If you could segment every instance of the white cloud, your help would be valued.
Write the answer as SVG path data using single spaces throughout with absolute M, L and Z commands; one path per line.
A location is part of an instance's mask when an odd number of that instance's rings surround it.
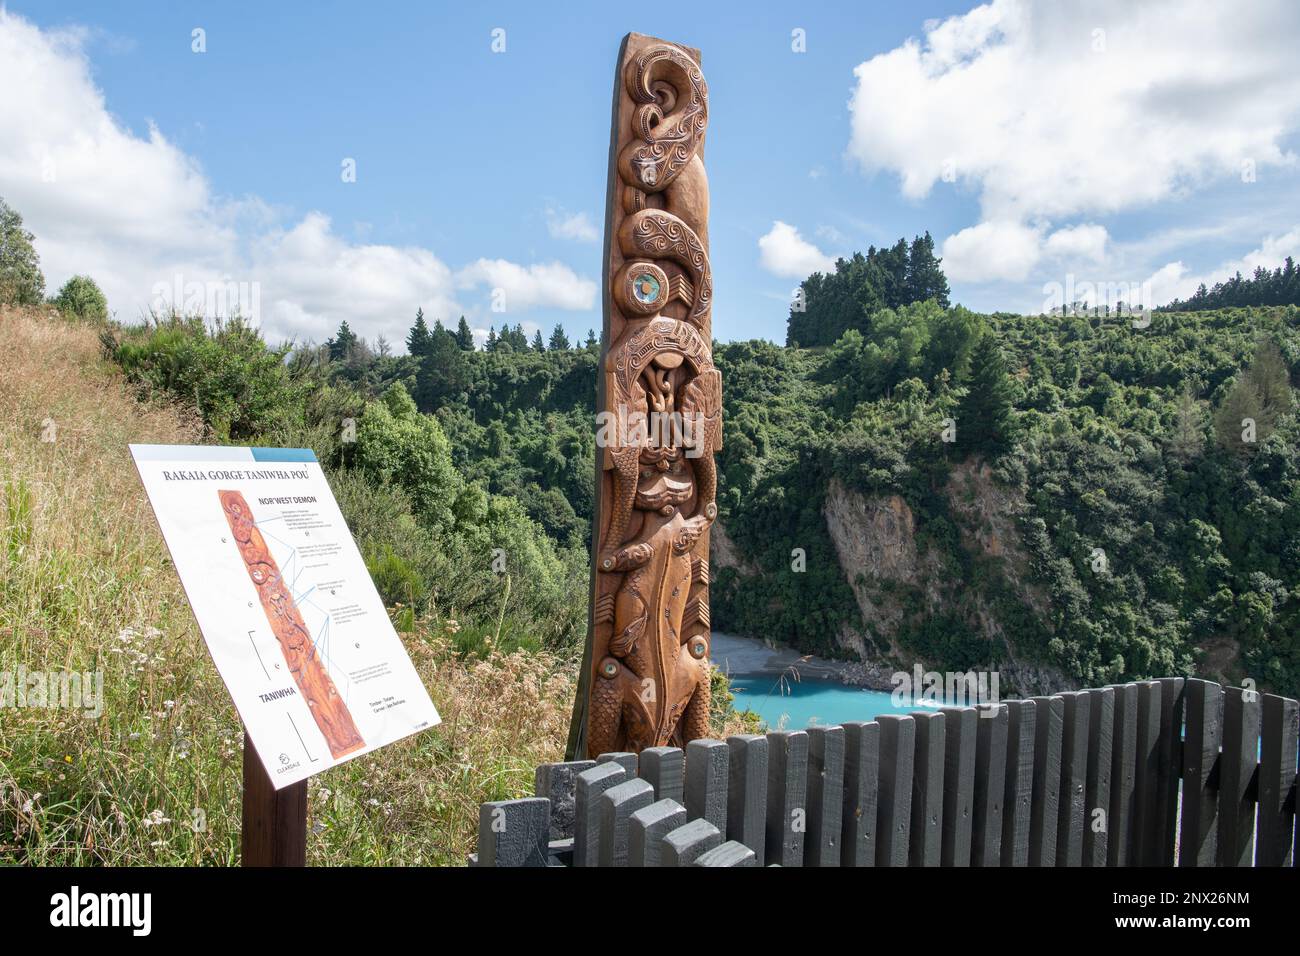
M 1108 233 L 1104 226 L 1093 224 L 1081 224 L 1081 225 L 1059 229 L 1048 236 L 1044 248 L 1046 254 L 1073 261 L 1100 263 L 1105 258 Z
M 834 259 L 821 251 L 817 246 L 802 237 L 796 227 L 781 221 L 774 221 L 771 230 L 759 239 L 760 263 L 764 269 L 776 276 L 803 279 L 815 272 L 833 272 Z
M 991 281 L 996 280 L 1023 281 L 1042 258 L 1042 231 L 1011 221 L 1002 220 L 982 223 L 962 230 L 944 241 L 942 248 L 943 268 L 948 277 L 955 281 Z
M 522 311 L 535 305 L 590 309 L 596 285 L 558 264 L 525 267 L 501 260 L 479 260 L 458 275 L 427 248 L 351 242 L 335 232 L 327 215 L 312 210 L 295 222 L 257 197 L 217 197 L 198 163 L 153 126 L 139 136 L 112 116 L 102 92 L 95 86 L 84 45 L 94 33 L 80 28 L 47 32 L 0 8 L 0 89 L 19 92 L 0 96 L 0 196 L 23 215 L 27 228 L 33 232 L 51 293 L 72 274 L 89 273 L 103 288 L 118 318 L 132 320 L 156 303 L 162 289 L 174 304 L 184 305 L 191 288 L 211 290 L 242 285 L 244 312 L 255 299 L 267 337 L 324 340 L 344 318 L 359 335 L 401 341 L 417 306 L 429 316 L 455 320 L 463 310 L 455 295 L 478 275 L 528 278 L 535 289 L 517 281 L 509 308 Z
M 1300 125 L 1300 73 L 1294 66 L 1295 37 L 1300 34 L 1300 5 L 1288 0 L 1261 0 L 1246 11 L 1228 3 L 1110 0 L 1033 4 L 1025 0 L 996 0 L 964 14 L 925 24 L 925 34 L 856 67 L 848 154 L 868 171 L 893 171 L 906 197 L 923 198 L 941 181 L 959 183 L 978 192 L 983 223 L 994 227 L 976 235 L 965 229 L 949 240 L 957 254 L 970 254 L 975 239 L 1011 239 L 1013 247 L 989 251 L 984 268 L 971 256 L 961 266 L 971 280 L 1017 275 L 1033 256 L 1026 246 L 1027 232 L 1008 229 L 1007 223 L 1019 223 L 1050 244 L 1039 255 L 1102 256 L 1105 244 L 1093 227 L 1067 224 L 1074 217 L 1115 213 L 1180 196 L 1215 178 L 1239 177 L 1246 162 L 1259 169 L 1296 162 L 1282 141 Z M 1051 220 L 1064 227 L 1048 235 Z M 1009 254 L 1018 264 L 999 261 Z
M 501 305 L 508 312 L 544 307 L 581 311 L 594 309 L 597 289 L 595 281 L 579 277 L 572 269 L 560 263 L 534 264 L 526 267 L 506 260 L 481 258 L 456 273 L 456 283 L 459 288 L 470 290 L 485 285 L 493 294 L 497 289 L 505 293 Z
M 94 85 L 80 45 L 84 36 L 78 31 L 43 33 L 22 19 L 0 10 L 0 89 L 11 91 L 0 98 L 0 195 L 23 215 L 28 228 L 35 232 L 44 270 L 52 286 L 73 274 L 86 271 L 96 277 L 119 312 L 136 298 L 143 301 L 154 282 L 182 271 L 199 279 L 215 278 L 235 264 L 235 232 L 228 217 L 214 215 L 208 184 L 196 165 L 153 127 L 144 139 L 121 127 L 108 113 L 102 94 Z
M 594 242 L 600 239 L 600 232 L 584 211 L 568 215 L 564 210 L 547 209 L 548 234 L 553 238 L 586 242 Z
M 333 233 L 329 217 L 315 211 L 287 231 L 274 231 L 258 238 L 253 244 L 253 265 L 250 271 L 261 283 L 264 325 L 286 336 L 321 339 L 346 319 L 355 332 L 369 336 L 383 334 L 392 343 L 403 341 L 417 306 L 433 321 L 434 317 L 455 321 L 462 310 L 455 300 L 451 270 L 429 251 L 422 248 L 351 244 Z

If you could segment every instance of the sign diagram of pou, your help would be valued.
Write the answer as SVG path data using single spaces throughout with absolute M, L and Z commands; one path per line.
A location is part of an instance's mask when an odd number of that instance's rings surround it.
M 131 445 L 132 455 L 204 639 L 269 777 L 278 789 L 438 723 L 440 719 L 390 620 L 312 450 L 306 449 Z

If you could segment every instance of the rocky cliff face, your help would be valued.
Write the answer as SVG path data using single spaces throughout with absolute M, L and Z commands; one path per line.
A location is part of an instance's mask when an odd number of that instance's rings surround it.
M 845 624 L 838 640 L 865 660 L 883 656 L 896 657 L 902 654 L 893 639 L 903 618 L 903 608 L 898 600 L 881 588 L 883 582 L 916 584 L 921 578 L 921 560 L 915 538 L 915 518 L 908 504 L 898 495 L 869 499 L 846 489 L 838 479 L 831 479 L 823 511 L 829 535 L 834 545 L 841 569 L 855 596 L 864 625 L 862 632 Z
M 751 577 L 758 573 L 758 569 L 751 563 L 745 560 L 736 544 L 732 541 L 721 520 L 716 520 L 710 529 L 710 561 L 715 571 L 723 569 L 734 569 L 743 576 Z
M 986 464 L 974 461 L 955 466 L 942 493 L 949 518 L 956 527 L 964 559 L 959 561 L 927 542 L 913 510 L 900 494 L 866 497 L 833 478 L 826 492 L 823 514 L 842 572 L 856 599 L 862 625 L 843 624 L 837 640 L 864 661 L 863 679 L 878 684 L 882 675 L 920 663 L 924 669 L 941 671 L 990 668 L 998 670 L 1002 693 L 1044 693 L 1072 686 L 1060 671 L 1031 663 L 1033 649 L 1017 647 L 989 596 L 991 583 L 996 584 L 1004 600 L 1014 600 L 1042 619 L 1048 612 L 1047 596 L 1030 581 L 1028 562 L 1016 523 L 1024 503 L 997 483 Z M 929 649 L 915 635 L 945 628 L 962 631 L 967 637 L 963 655 L 974 659 L 956 663 L 939 650 Z M 978 566 L 980 584 L 966 580 L 966 572 Z M 734 568 L 741 564 L 733 546 L 727 559 Z

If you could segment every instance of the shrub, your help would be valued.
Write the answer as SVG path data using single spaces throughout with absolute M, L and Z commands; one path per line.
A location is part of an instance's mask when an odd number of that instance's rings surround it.
M 291 374 L 284 361 L 290 347 L 269 348 L 256 330 L 240 317 L 215 322 L 210 329 L 201 318 L 173 316 L 158 320 L 155 325 L 125 331 L 121 341 L 109 334 L 104 341 L 109 355 L 123 367 L 129 379 L 141 385 L 171 393 L 194 404 L 206 425 L 222 440 L 247 441 L 260 438 L 282 444 L 289 435 L 300 433 L 304 425 L 303 411 L 311 380 Z
M 67 281 L 52 302 L 65 317 L 96 323 L 103 323 L 109 317 L 106 297 L 91 277 L 84 275 L 75 275 Z

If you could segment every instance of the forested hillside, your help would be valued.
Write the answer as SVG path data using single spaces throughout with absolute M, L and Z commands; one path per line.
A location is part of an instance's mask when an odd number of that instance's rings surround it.
M 1300 311 L 1296 307 L 1160 314 L 1142 331 L 1119 319 L 980 316 L 927 304 L 876 313 L 866 336 L 852 330 L 820 355 L 753 343 L 724 346 L 728 420 L 723 469 L 723 523 L 737 553 L 720 571 L 715 618 L 720 628 L 769 634 L 824 653 L 843 645 L 876 656 L 922 660 L 941 669 L 997 664 L 1028 688 L 1064 679 L 1087 683 L 1197 670 L 1243 676 L 1293 692 L 1300 682 L 1300 457 L 1293 385 L 1300 352 Z M 792 570 L 793 548 L 805 548 L 807 571 Z
M 1213 288 L 1208 288 L 1202 283 L 1189 299 L 1175 301 L 1163 307 L 1162 311 L 1198 311 L 1248 305 L 1280 305 L 1300 303 L 1300 268 L 1289 255 L 1283 264 L 1270 271 L 1262 266 L 1257 268 L 1250 278 L 1244 278 L 1239 271 L 1231 278 L 1214 284 Z
M 1294 693 L 1300 688 L 1300 437 L 1295 387 L 1300 366 L 1300 317 L 1293 264 L 1196 296 L 1196 311 L 1157 311 L 1148 326 L 1112 316 L 979 315 L 947 304 L 947 286 L 929 235 L 837 262 L 834 273 L 809 277 L 790 311 L 787 347 L 760 341 L 717 344 L 714 357 L 724 373 L 725 427 L 713 548 L 715 629 L 786 642 L 808 652 L 866 660 L 888 670 L 918 661 L 942 670 L 997 666 L 1012 691 L 1194 671 Z M 470 622 L 455 638 L 466 649 L 491 643 L 576 648 L 584 630 L 592 493 L 597 342 L 570 343 L 562 329 L 529 338 L 519 323 L 493 328 L 480 349 L 463 317 L 453 330 L 416 314 L 401 356 L 388 342 L 364 342 L 345 323 L 325 344 L 271 348 L 245 323 L 174 317 L 104 332 L 105 351 L 146 391 L 171 393 L 196 407 L 218 439 L 311 445 L 336 473 L 343 504 L 383 593 L 411 614 Z M 38 301 L 28 235 L 15 228 L 6 255 L 7 283 Z M 85 282 L 60 294 L 68 309 L 103 312 Z M 1200 309 L 1230 292 L 1238 306 Z
M 879 309 L 824 350 L 752 342 L 719 344 L 715 356 L 725 375 L 725 438 L 714 549 L 716 628 L 790 643 L 804 650 L 898 665 L 918 660 L 941 669 L 995 666 L 1022 689 L 1202 670 L 1289 690 L 1300 686 L 1300 461 L 1294 383 L 1300 360 L 1300 310 L 1293 306 L 1156 314 L 1146 329 L 1117 318 L 981 315 L 929 301 Z M 388 546 L 370 555 L 381 587 L 416 604 L 467 606 L 489 598 L 496 577 L 475 570 L 505 540 L 524 617 L 547 642 L 574 643 L 581 635 L 592 484 L 596 346 L 539 348 L 514 329 L 493 337 L 490 350 L 466 348 L 454 333 L 419 320 L 412 328 L 412 356 L 383 356 L 342 332 L 327 344 L 281 357 L 236 323 L 213 334 L 193 320 L 125 333 L 112 352 L 137 380 L 192 395 L 217 432 L 239 438 L 254 426 L 244 418 L 299 407 L 316 447 L 382 482 L 453 555 L 447 564 L 428 562 L 429 548 Z M 244 383 L 233 405 L 204 397 L 210 370 L 191 383 L 168 355 L 192 348 L 212 350 L 212 357 L 178 366 L 205 371 L 242 354 L 240 369 L 218 394 Z M 302 393 L 295 401 L 260 396 L 259 367 L 285 369 L 281 387 Z M 352 415 L 360 422 L 355 448 L 340 443 L 337 423 Z
M 826 348 L 802 349 L 755 342 L 718 344 L 715 358 L 725 374 L 726 430 L 720 473 L 720 526 L 715 538 L 715 628 L 783 641 L 816 653 L 952 668 L 996 665 L 1025 689 L 1065 682 L 1095 683 L 1160 673 L 1205 671 L 1291 690 L 1300 685 L 1300 458 L 1293 386 L 1300 361 L 1300 310 L 1293 306 L 1157 314 L 1145 329 L 1119 318 L 980 315 L 928 301 L 875 310 Z M 380 395 L 399 381 L 440 424 L 458 469 L 494 493 L 511 497 L 558 544 L 581 551 L 590 525 L 596 347 L 570 347 L 557 329 L 549 348 L 511 328 L 493 336 L 488 350 L 465 348 L 453 332 L 416 322 L 410 357 L 381 357 L 359 347 L 330 361 L 330 346 L 296 352 L 289 367 L 309 365 Z

